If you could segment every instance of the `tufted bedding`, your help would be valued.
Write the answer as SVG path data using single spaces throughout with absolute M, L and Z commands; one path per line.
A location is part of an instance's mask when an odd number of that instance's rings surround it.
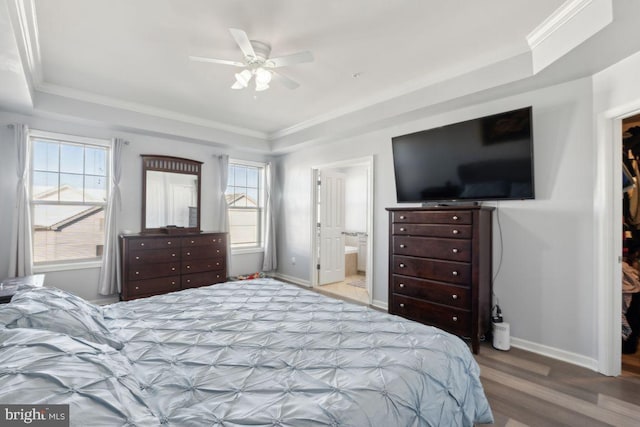
M 220 284 L 97 308 L 63 295 L 61 306 L 72 304 L 76 319 L 64 319 L 65 326 L 25 320 L 47 312 L 35 290 L 18 293 L 12 302 L 0 308 L 0 403 L 70 403 L 71 425 L 274 426 L 469 426 L 493 421 L 479 378 L 479 369 L 465 343 L 446 332 L 368 308 L 351 304 L 271 279 L 260 279 Z M 68 322 L 80 332 L 72 335 Z

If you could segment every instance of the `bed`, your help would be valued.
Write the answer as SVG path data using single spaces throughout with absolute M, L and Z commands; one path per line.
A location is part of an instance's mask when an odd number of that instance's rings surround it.
M 464 341 L 443 331 L 379 311 L 337 300 L 271 278 L 231 282 L 99 307 L 66 292 L 52 288 L 20 289 L 10 304 L 0 306 L 0 404 L 69 404 L 71 425 L 268 426 L 464 426 L 492 422 L 492 415 L 479 378 L 479 368 Z

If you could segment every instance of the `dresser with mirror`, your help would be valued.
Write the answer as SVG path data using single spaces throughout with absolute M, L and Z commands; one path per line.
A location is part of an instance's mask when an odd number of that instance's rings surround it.
M 175 157 L 155 155 L 142 155 L 142 209 L 140 233 L 121 235 L 121 300 L 130 300 L 195 287 L 209 285 L 226 281 L 227 275 L 227 233 L 202 232 L 200 227 L 201 205 L 201 174 L 202 162 Z

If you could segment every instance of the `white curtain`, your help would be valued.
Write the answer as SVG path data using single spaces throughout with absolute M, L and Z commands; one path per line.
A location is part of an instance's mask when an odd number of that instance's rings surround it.
M 273 193 L 275 177 L 273 163 L 267 163 L 265 170 L 265 231 L 264 254 L 262 271 L 272 271 L 277 269 L 277 260 L 275 234 L 275 213 L 274 208 L 275 202 Z
M 216 231 L 229 233 L 230 229 L 229 220 L 229 211 L 228 204 L 226 200 L 225 192 L 227 188 L 228 181 L 229 161 L 229 155 L 220 155 L 214 157 L 217 162 L 217 167 L 219 175 L 218 181 L 219 185 L 218 192 L 219 190 L 219 208 L 217 218 L 217 229 Z M 230 236 L 227 234 L 227 275 L 230 276 L 231 266 L 231 257 Z
M 104 295 L 111 295 L 120 292 L 121 288 L 119 253 L 119 216 L 121 209 L 121 196 L 119 186 L 122 165 L 121 162 L 121 154 L 123 146 L 125 143 L 121 138 L 115 138 L 112 143 L 111 182 L 111 187 L 105 215 L 105 241 L 102 261 L 102 265 L 99 278 L 99 294 Z
M 16 197 L 16 203 L 14 211 L 9 270 L 9 276 L 12 277 L 30 275 L 33 273 L 33 258 L 31 232 L 31 217 L 29 201 L 28 176 L 28 167 L 30 156 L 29 130 L 26 125 L 18 124 L 14 124 L 14 130 L 15 142 L 17 149 L 17 173 L 18 181 Z

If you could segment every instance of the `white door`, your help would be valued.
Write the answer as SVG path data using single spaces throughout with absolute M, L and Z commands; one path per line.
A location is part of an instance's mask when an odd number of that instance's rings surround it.
M 320 266 L 319 285 L 343 281 L 345 277 L 345 239 L 344 235 L 345 211 L 345 174 L 324 170 L 320 174 L 319 196 L 320 248 Z

